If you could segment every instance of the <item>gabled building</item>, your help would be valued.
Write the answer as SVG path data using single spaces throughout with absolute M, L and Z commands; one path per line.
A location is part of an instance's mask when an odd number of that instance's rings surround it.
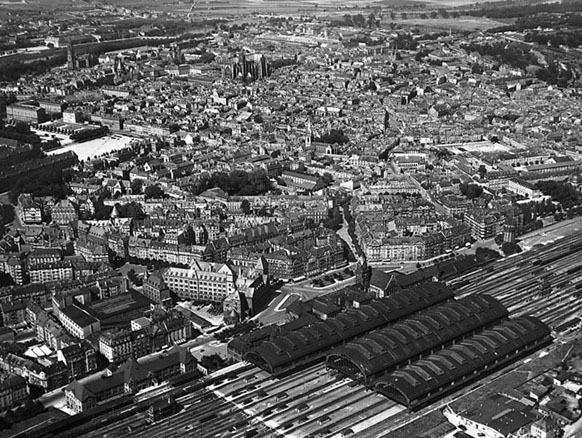
M 118 367 L 112 364 L 103 371 L 73 382 L 65 388 L 65 395 L 67 407 L 77 413 L 93 408 L 115 397 L 125 394 L 131 394 L 153 385 L 158 384 L 174 376 L 195 370 L 197 363 L 194 357 L 185 349 L 175 345 L 167 351 L 138 360 L 134 359 L 129 359 Z

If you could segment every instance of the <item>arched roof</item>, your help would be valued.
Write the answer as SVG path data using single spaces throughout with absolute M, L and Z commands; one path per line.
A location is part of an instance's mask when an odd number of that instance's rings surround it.
M 352 363 L 354 371 L 358 369 L 366 379 L 416 356 L 497 322 L 507 317 L 508 313 L 504 306 L 493 297 L 486 295 L 472 295 L 461 299 L 445 303 L 425 309 L 410 317 L 395 324 L 379 330 L 333 349 L 327 356 L 328 366 L 332 367 L 335 360 L 343 359 L 341 364 Z
M 417 361 L 380 379 L 376 383 L 375 388 L 380 392 L 412 407 L 427 401 L 430 393 L 434 397 L 439 388 L 449 388 L 452 383 L 466 376 L 472 376 L 474 372 L 495 361 L 508 355 L 518 356 L 516 351 L 532 346 L 535 342 L 549 337 L 550 333 L 549 327 L 535 317 L 523 316 L 503 323 L 484 331 L 448 348 Z
M 326 349 L 387 324 L 401 319 L 420 310 L 453 298 L 453 290 L 441 283 L 427 283 L 406 290 L 397 292 L 387 297 L 373 300 L 368 304 L 341 313 L 336 316 L 279 336 L 264 342 L 248 351 L 245 358 L 260 367 L 272 373 L 276 373 L 283 368 L 298 362 L 307 360 L 307 357 L 321 357 Z

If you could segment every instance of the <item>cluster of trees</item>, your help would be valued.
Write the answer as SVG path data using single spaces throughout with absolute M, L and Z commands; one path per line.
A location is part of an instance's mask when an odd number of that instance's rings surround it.
M 349 40 L 349 44 L 344 43 L 345 46 L 350 47 L 350 46 L 355 47 L 360 43 L 364 43 L 368 46 L 376 46 L 381 45 L 385 43 L 385 38 L 372 38 L 366 35 L 359 35 L 354 37 Z
M 27 143 L 36 146 L 40 145 L 41 141 L 41 138 L 30 130 L 30 126 L 24 122 L 18 122 L 13 126 L 4 126 L 4 122 L 0 121 L 0 137 L 16 140 L 22 143 Z M 39 157 L 43 154 L 40 153 L 40 148 L 36 148 Z M 6 101 L 11 103 L 11 98 Z
M 459 18 L 461 14 L 457 11 L 453 11 L 450 13 L 445 9 L 440 9 L 437 11 L 433 11 L 429 13 L 431 14 L 422 13 L 418 16 L 422 19 L 429 19 L 429 15 L 431 19 L 435 19 L 439 17 L 439 14 L 442 18 L 446 18 L 445 19 L 450 17 L 455 18 Z
M 206 190 L 217 187 L 223 190 L 228 194 L 232 196 L 240 195 L 241 196 L 249 196 L 265 194 L 274 188 L 267 175 L 263 170 L 257 170 L 249 172 L 239 170 L 235 170 L 229 173 L 223 172 L 218 172 L 208 176 L 204 176 L 196 183 L 191 186 L 190 190 L 194 195 L 198 195 Z
M 512 255 L 513 254 L 522 252 L 522 248 L 517 243 L 513 242 L 506 242 L 502 244 L 501 249 L 506 256 Z
M 548 68 L 541 68 L 536 71 L 536 77 L 541 80 L 542 80 L 551 85 L 556 85 L 560 87 L 567 87 L 574 78 L 574 74 L 570 68 L 562 68 L 562 64 L 555 61 L 548 62 Z
M 315 141 L 325 143 L 332 144 L 336 143 L 342 145 L 349 142 L 348 136 L 344 134 L 343 130 L 339 129 L 332 129 L 330 132 L 326 133 L 319 137 L 315 139 Z
M 297 60 L 293 58 L 281 58 L 270 61 L 270 65 L 273 70 L 287 66 L 293 65 L 297 65 Z
M 550 200 L 545 200 L 542 202 L 535 202 L 519 204 L 520 209 L 523 214 L 524 218 L 524 225 L 527 225 L 536 220 L 536 218 L 541 216 L 544 217 L 549 215 L 553 215 L 556 211 L 556 207 L 554 203 Z
M 52 169 L 45 169 L 35 173 L 34 178 L 27 177 L 18 179 L 8 194 L 8 198 L 12 204 L 17 205 L 18 196 L 22 193 L 30 193 L 36 197 L 52 196 L 58 199 L 63 199 L 68 195 L 72 193 L 67 184 L 72 178 L 71 172 L 60 170 L 56 171 Z
M 373 13 L 369 13 L 368 18 L 361 14 L 352 15 L 346 14 L 342 17 L 342 21 L 337 24 L 345 26 L 350 26 L 364 28 L 372 28 L 380 26 L 380 22 Z
M 572 30 L 567 32 L 561 31 L 544 33 L 538 32 L 531 32 L 526 34 L 524 38 L 526 42 L 534 42 L 543 45 L 550 45 L 554 47 L 565 46 L 575 48 L 582 44 L 582 30 Z
M 0 93 L 0 114 L 5 114 L 6 108 L 6 106 L 14 103 L 18 100 L 17 99 L 14 93 L 7 93 L 4 92 Z M 4 126 L 4 124 L 2 120 L 0 120 L 0 126 Z
M 334 204 L 334 207 L 328 210 L 328 217 L 323 222 L 324 227 L 336 231 L 342 227 L 343 223 L 343 218 L 338 206 Z
M 218 354 L 211 354 L 213 355 L 202 356 L 200 360 L 200 365 L 205 368 L 210 372 L 212 372 L 222 368 L 226 365 L 226 361 Z
M 463 44 L 461 47 L 469 53 L 476 52 L 483 56 L 489 56 L 501 63 L 507 64 L 513 67 L 524 69 L 531 65 L 538 65 L 537 58 L 532 52 L 530 48 L 525 48 L 521 45 L 512 43 L 508 44 L 505 42 L 494 42 L 492 43 L 483 44 L 473 43 Z
M 483 188 L 480 186 L 476 184 L 469 184 L 464 182 L 459 185 L 460 192 L 469 199 L 471 199 L 478 198 L 483 192 Z
M 562 2 L 530 4 L 525 8 L 521 3 L 510 6 L 502 7 L 495 7 L 495 6 L 484 8 L 464 11 L 464 14 L 472 16 L 494 18 L 521 18 L 530 16 L 551 14 L 559 13 L 578 12 L 582 11 L 582 3 L 573 1 L 566 1 Z
M 165 193 L 163 189 L 158 185 L 148 185 L 143 192 L 145 196 L 146 199 L 160 199 L 165 197 Z
M 118 210 L 120 217 L 127 218 L 132 218 L 142 220 L 146 218 L 146 214 L 143 212 L 141 204 L 134 202 L 129 203 L 125 204 L 116 203 L 114 207 Z
M 15 285 L 15 283 L 11 276 L 9 274 L 2 272 L 0 272 L 0 287 L 10 286 Z
M 103 200 L 110 195 L 101 195 L 94 201 L 94 206 L 95 212 L 88 218 L 92 219 L 99 220 L 109 219 L 112 210 L 112 206 L 105 206 Z
M 130 256 L 125 259 L 120 259 L 116 261 L 119 262 L 113 266 L 116 268 L 118 268 L 124 265 L 126 262 L 135 265 L 139 265 L 146 266 L 147 270 L 150 271 L 158 270 L 169 267 L 188 268 L 188 266 L 184 264 L 176 263 L 171 263 L 166 261 L 160 260 L 142 259 L 135 257 Z
M 74 141 L 80 142 L 89 140 L 101 137 L 105 135 L 109 132 L 109 128 L 106 126 L 100 126 L 100 127 L 84 129 L 74 133 L 70 135 L 70 139 Z
M 15 55 L 19 58 L 15 59 L 12 57 L 7 57 L 2 61 L 0 61 L 0 81 L 5 82 L 14 82 L 24 75 L 30 74 L 37 75 L 41 75 L 46 73 L 51 69 L 60 65 L 63 65 L 66 61 L 66 51 L 61 49 L 58 53 L 52 56 L 46 56 L 39 58 L 35 55 L 38 59 L 34 60 L 26 60 L 20 55 Z
M 570 184 L 566 182 L 556 181 L 549 180 L 551 181 L 540 181 L 536 184 L 537 188 L 541 190 L 544 195 L 551 196 L 552 200 L 560 203 L 564 209 L 568 209 L 575 205 L 579 205 L 582 201 L 582 195 Z
M 14 220 L 15 216 L 14 207 L 11 205 L 2 205 L 4 204 L 0 205 L 0 223 L 7 224 L 11 223 Z
M 476 260 L 479 264 L 480 263 L 491 260 L 496 260 L 501 258 L 501 254 L 498 252 L 492 249 L 484 247 L 480 247 L 476 249 L 475 257 L 476 255 Z
M 567 212 L 559 211 L 558 211 L 554 214 L 554 218 L 556 221 L 560 221 L 567 218 L 567 219 L 571 219 L 575 217 L 576 216 L 581 216 L 582 214 L 582 205 L 577 205 L 579 206 L 574 206 L 567 210 Z
M 399 32 L 394 40 L 396 45 L 400 49 L 410 50 L 414 50 L 417 48 L 418 44 L 417 40 L 413 36 L 411 33 L 403 32 Z
M 161 199 L 165 197 L 165 193 L 163 189 L 158 185 L 148 185 L 144 191 L 143 185 L 143 181 L 139 179 L 135 179 L 131 184 L 132 194 L 144 194 L 146 199 Z

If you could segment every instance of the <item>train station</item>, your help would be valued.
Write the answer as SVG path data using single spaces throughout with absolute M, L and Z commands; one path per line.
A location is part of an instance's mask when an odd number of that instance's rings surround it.
M 245 359 L 274 375 L 278 375 L 318 360 L 324 357 L 328 349 L 336 345 L 347 342 L 354 338 L 403 319 L 419 311 L 452 299 L 454 295 L 452 290 L 442 283 L 426 283 L 406 290 L 394 293 L 388 297 L 372 300 L 369 304 L 356 307 L 332 317 L 294 331 L 289 332 L 266 341 L 251 349 L 246 354 Z
M 425 309 L 398 323 L 376 331 L 332 350 L 327 356 L 326 363 L 328 368 L 336 369 L 348 376 L 369 385 L 376 378 L 450 345 L 506 319 L 509 313 L 500 302 L 488 295 L 474 295 L 456 301 L 452 301 Z

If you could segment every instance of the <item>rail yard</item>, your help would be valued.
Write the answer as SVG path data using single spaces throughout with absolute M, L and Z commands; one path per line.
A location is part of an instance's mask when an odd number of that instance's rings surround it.
M 578 232 L 553 243 L 504 259 L 479 270 L 459 277 L 447 283 L 455 289 L 458 297 L 474 294 L 486 294 L 497 298 L 509 311 L 511 316 L 531 315 L 539 318 L 553 328 L 574 317 L 582 312 L 582 233 Z
M 120 408 L 114 419 L 106 412 L 75 428 L 70 429 L 70 436 L 101 437 L 146 437 L 163 436 L 168 438 L 187 436 L 202 437 L 274 437 L 278 436 L 301 437 L 389 436 L 390 432 L 428 411 L 411 412 L 404 406 L 347 377 L 335 370 L 327 370 L 325 364 L 319 361 L 285 373 L 278 377 L 248 362 L 240 362 L 205 378 L 204 382 L 193 382 L 161 388 L 154 397 Z M 508 309 L 510 318 L 517 318 L 525 315 L 534 316 L 553 329 L 582 313 L 582 232 L 541 247 L 498 261 L 451 280 L 447 283 L 455 292 L 457 300 L 474 294 L 486 294 L 495 298 Z M 182 407 L 178 413 L 151 423 L 144 406 L 169 395 Z M 477 381 L 451 397 L 458 397 L 482 383 Z M 515 370 L 523 362 L 518 360 L 507 367 Z M 495 379 L 491 376 L 484 381 Z

